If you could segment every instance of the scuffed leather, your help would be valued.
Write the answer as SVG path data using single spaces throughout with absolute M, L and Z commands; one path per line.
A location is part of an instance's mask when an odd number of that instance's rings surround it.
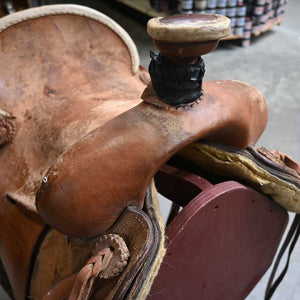
M 70 236 L 83 237 L 96 236 L 112 226 L 127 205 L 132 205 L 141 208 L 147 187 L 156 170 L 169 158 L 186 145 L 204 137 L 221 142 L 243 147 L 256 141 L 266 125 L 267 109 L 262 95 L 254 88 L 240 82 L 228 81 L 204 83 L 204 95 L 199 104 L 187 110 L 171 108 L 163 109 L 155 104 L 151 86 L 144 92 L 144 102 L 139 99 L 145 87 L 144 83 L 132 73 L 130 54 L 127 47 L 117 34 L 102 24 L 84 17 L 69 15 L 54 15 L 25 21 L 5 29 L 0 35 L 0 108 L 11 114 L 16 124 L 16 134 L 11 142 L 0 148 L 0 179 L 0 255 L 17 300 L 24 299 L 31 269 L 31 259 L 36 259 L 34 249 L 39 245 L 45 222 Z M 43 221 L 37 215 L 35 204 L 36 193 L 44 179 L 37 201 L 38 209 Z M 7 201 L 8 197 L 14 201 L 14 205 Z M 137 236 L 141 241 L 144 237 Z
M 56 15 L 43 17 L 22 22 L 12 26 L 0 33 L 0 108 L 11 114 L 16 124 L 16 133 L 13 140 L 0 148 L 0 254 L 16 299 L 24 299 L 33 251 L 44 223 L 36 216 L 35 195 L 45 173 L 61 154 L 89 132 L 101 126 L 109 120 L 139 103 L 141 94 L 145 85 L 138 77 L 132 74 L 130 54 L 127 47 L 117 34 L 104 25 L 84 17 L 71 15 Z M 6 194 L 16 202 L 17 206 L 11 206 L 6 199 Z M 20 206 L 32 211 L 19 213 Z
M 158 107 L 155 95 L 150 86 L 143 94 L 145 101 L 111 120 L 100 128 L 92 132 L 76 143 L 67 151 L 61 155 L 57 161 L 48 171 L 45 176 L 46 180 L 41 184 L 37 197 L 37 205 L 39 213 L 47 223 L 69 236 L 76 237 L 92 237 L 105 231 L 114 223 L 120 214 L 128 204 L 142 207 L 146 189 L 152 177 L 163 164 L 184 146 L 203 138 L 243 148 L 250 144 L 254 144 L 262 133 L 266 125 L 267 119 L 267 109 L 263 95 L 250 85 L 236 81 L 217 81 L 204 83 L 204 89 L 205 93 L 199 103 L 187 109 L 170 107 L 169 109 Z
M 133 207 L 128 207 L 119 220 L 108 233 L 112 232 L 124 237 L 130 253 L 130 258 L 128 265 L 120 276 L 107 280 L 104 279 L 96 281 L 93 287 L 91 299 L 122 299 L 127 292 L 130 291 L 130 287 L 134 280 L 141 270 L 141 267 L 147 262 L 151 263 L 156 254 L 151 250 L 157 247 L 157 242 L 154 236 L 152 221 L 150 219 L 143 211 Z M 89 279 L 93 271 L 91 264 L 85 264 L 79 272 L 69 276 L 63 279 L 59 282 L 44 295 L 43 300 L 53 300 L 67 298 L 74 299 L 75 294 L 83 296 L 81 289 Z

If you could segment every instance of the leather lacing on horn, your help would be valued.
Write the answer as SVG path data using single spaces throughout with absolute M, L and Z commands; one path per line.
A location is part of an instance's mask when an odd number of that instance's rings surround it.
M 177 105 L 190 103 L 195 101 L 201 97 L 203 92 L 202 89 L 202 81 L 205 71 L 205 65 L 203 60 L 200 56 L 194 64 L 183 65 L 175 64 L 166 56 L 160 52 L 157 56 L 152 52 L 150 53 L 152 59 L 149 66 L 149 71 L 153 87 L 158 96 L 167 103 L 173 105 Z

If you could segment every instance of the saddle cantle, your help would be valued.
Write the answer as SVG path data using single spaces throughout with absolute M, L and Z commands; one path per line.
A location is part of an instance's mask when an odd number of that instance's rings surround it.
M 164 231 L 151 178 L 175 153 L 189 159 L 191 145 L 202 139 L 241 148 L 254 145 L 264 130 L 267 120 L 267 107 L 263 95 L 252 86 L 238 81 L 215 81 L 202 83 L 204 64 L 197 57 L 215 49 L 219 38 L 231 32 L 228 19 L 216 16 L 194 16 L 190 24 L 187 16 L 180 18 L 183 24 L 173 17 L 158 20 L 153 27 L 149 22 L 149 33 L 153 36 L 156 45 L 164 54 L 153 58 L 152 86 L 146 70 L 139 66 L 139 59 L 136 47 L 126 32 L 108 17 L 94 10 L 75 5 L 55 5 L 26 10 L 0 19 L 0 165 L 0 198 L 0 255 L 4 268 L 2 278 L 7 279 L 7 290 L 16 299 L 57 299 L 61 298 L 78 299 L 135 299 L 147 297 L 164 255 Z M 176 61 L 177 65 L 175 75 L 180 77 L 174 85 L 162 80 L 164 69 L 158 64 L 168 61 L 169 68 Z M 176 89 L 190 92 L 188 99 L 169 99 L 168 95 L 177 95 Z M 157 94 L 167 89 L 167 99 Z M 186 76 L 192 63 L 195 73 Z M 178 31 L 185 33 L 180 35 L 173 35 Z
M 140 102 L 140 95 L 146 84 L 140 79 L 139 59 L 135 45 L 125 31 L 108 17 L 91 9 L 70 5 L 72 6 L 54 6 L 32 9 L 0 19 L 1 37 L 1 87 L 0 96 L 3 122 L 13 123 L 16 130 L 13 141 L 1 145 L 1 162 L 0 179 L 1 203 L 1 257 L 16 299 L 25 297 L 34 249 L 48 230 L 36 212 L 35 199 L 37 189 L 45 172 L 66 149 L 89 132 L 99 127 L 104 123 Z M 17 250 L 15 243 L 16 238 L 22 246 Z M 14 226 L 17 219 L 20 224 L 19 229 Z M 64 270 L 56 279 L 60 279 Z M 19 203 L 16 207 L 11 203 Z

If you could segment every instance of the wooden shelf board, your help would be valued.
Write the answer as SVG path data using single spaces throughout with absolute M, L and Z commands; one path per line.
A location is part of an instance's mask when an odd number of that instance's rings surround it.
M 114 0 L 118 2 L 119 2 L 147 15 L 153 17 L 157 17 L 159 16 L 164 17 L 168 15 L 165 13 L 156 11 L 155 9 L 151 7 L 149 0 Z
M 280 24 L 282 21 L 283 20 L 278 20 L 276 23 L 272 24 L 267 27 L 262 31 L 259 31 L 261 32 L 255 34 L 253 33 L 252 32 L 251 36 L 258 36 L 265 32 L 269 30 L 273 27 Z M 242 39 L 244 38 L 243 35 L 236 35 L 232 34 L 234 35 L 230 35 L 220 40 L 227 40 Z
M 253 36 L 257 36 L 256 37 L 269 30 L 273 27 L 279 25 L 282 21 L 283 20 L 278 20 L 278 21 L 273 24 L 272 24 L 267 27 L 262 31 L 259 31 L 261 32 L 254 34 L 253 32 L 252 34 Z

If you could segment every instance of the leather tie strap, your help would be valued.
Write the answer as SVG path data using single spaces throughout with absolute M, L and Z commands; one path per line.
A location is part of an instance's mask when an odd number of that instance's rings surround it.
M 113 254 L 110 248 L 107 248 L 102 250 L 96 255 L 91 258 L 85 266 L 81 269 L 79 273 L 76 277 L 72 290 L 70 294 L 69 300 L 86 300 L 89 298 L 95 279 L 99 276 L 100 272 L 106 269 L 111 261 Z
M 92 289 L 96 278 L 103 278 L 105 279 L 114 277 L 120 275 L 126 266 L 129 255 L 129 252 L 125 242 L 122 237 L 116 234 L 109 234 L 101 237 L 97 243 L 93 252 L 93 256 L 89 259 L 87 263 L 79 272 L 74 282 L 69 298 L 69 300 L 87 300 L 90 296 L 93 291 Z
M 272 296 L 278 286 L 283 279 L 288 269 L 289 265 L 290 257 L 300 234 L 300 214 L 296 214 L 290 229 L 279 253 L 272 270 L 268 283 L 265 294 L 265 300 L 269 300 Z M 283 270 L 276 280 L 273 285 L 273 283 L 274 277 L 280 263 L 280 261 L 287 248 L 290 243 L 290 247 L 288 253 L 287 261 L 285 266 Z

